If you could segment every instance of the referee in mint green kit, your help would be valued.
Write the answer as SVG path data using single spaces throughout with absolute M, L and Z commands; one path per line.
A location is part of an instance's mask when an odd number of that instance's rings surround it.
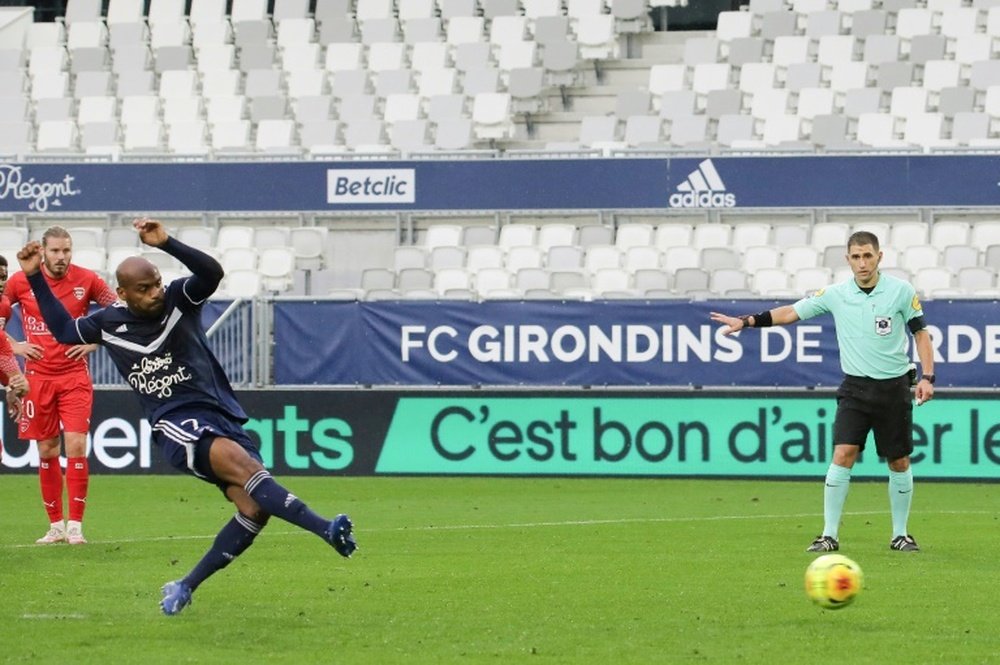
M 860 230 L 849 237 L 847 257 L 854 278 L 828 287 L 791 305 L 748 316 L 734 317 L 712 312 L 711 319 L 724 325 L 723 333 L 728 335 L 747 327 L 786 325 L 830 312 L 834 318 L 844 379 L 837 392 L 833 458 L 824 483 L 824 532 L 813 541 L 806 551 L 827 552 L 839 550 L 838 530 L 849 487 L 852 468 L 864 447 L 869 432 L 873 430 L 877 454 L 889 462 L 889 496 L 892 518 L 891 550 L 914 552 L 920 549 L 906 528 L 913 494 L 913 481 L 910 459 L 912 451 L 912 405 L 906 330 L 913 334 L 922 372 L 914 392 L 917 406 L 933 398 L 934 390 L 933 348 L 917 293 L 910 283 L 878 271 L 882 255 L 876 235 Z

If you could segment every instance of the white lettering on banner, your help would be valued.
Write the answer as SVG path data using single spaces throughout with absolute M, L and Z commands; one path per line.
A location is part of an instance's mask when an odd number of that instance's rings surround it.
M 941 328 L 930 324 L 927 329 L 930 334 L 934 351 L 935 362 L 965 364 L 982 362 L 994 364 L 1000 363 L 1000 325 L 986 325 L 981 329 L 965 324 L 954 324 Z M 911 345 L 912 359 L 919 360 L 915 345 Z
M 791 329 L 783 328 L 767 328 L 761 329 L 761 362 L 774 363 L 785 361 L 795 352 L 795 363 L 820 363 L 824 358 L 820 355 L 810 355 L 806 353 L 807 349 L 816 348 L 819 344 L 818 340 L 810 340 L 809 335 L 819 335 L 822 331 L 821 326 L 809 325 L 798 325 Z M 780 338 L 776 342 L 775 337 Z
M 948 326 L 947 352 L 950 362 L 963 363 L 971 362 L 980 356 L 983 346 L 982 338 L 973 326 L 963 325 Z
M 578 326 L 564 325 L 551 332 L 537 323 L 520 325 L 504 325 L 502 329 L 489 325 L 478 326 L 470 331 L 465 347 L 472 360 L 483 363 L 573 363 L 585 358 L 587 362 L 596 363 L 604 361 L 639 363 L 659 359 L 663 362 L 687 362 L 692 356 L 707 362 L 737 362 L 743 357 L 743 349 L 738 340 L 722 335 L 716 326 L 705 325 L 693 330 L 685 326 L 664 326 L 659 330 L 647 325 L 614 325 L 602 327 L 593 324 L 584 329 Z M 429 329 L 422 325 L 405 325 L 400 328 L 400 357 L 403 363 L 412 362 L 417 351 L 426 348 L 428 355 L 437 362 L 448 362 L 457 359 L 461 342 L 458 331 L 451 326 L 440 326 Z M 438 338 L 447 338 L 452 346 L 445 350 Z
M 96 424 L 92 434 L 87 436 L 86 445 L 87 456 L 93 455 L 94 459 L 108 469 L 119 469 L 134 468 L 137 459 L 139 468 L 150 469 L 152 464 L 152 430 L 145 418 L 139 423 L 138 432 L 133 422 L 120 418 L 110 418 Z M 9 448 L 5 448 L 2 465 L 12 469 L 34 467 L 40 465 L 37 444 L 33 439 L 21 455 L 14 455 Z M 60 456 L 60 464 L 64 469 L 67 464 L 66 457 Z
M 994 325 L 987 325 L 986 330 L 985 339 L 986 343 L 985 354 L 985 360 L 989 363 L 995 363 L 1000 362 L 1000 326 Z
M 426 335 L 427 330 L 426 326 L 418 325 L 408 325 L 401 328 L 401 358 L 403 362 L 410 362 L 411 351 L 426 347 L 432 359 L 438 362 L 449 362 L 457 357 L 458 353 L 453 349 L 443 352 L 438 346 L 438 338 L 443 335 L 455 339 L 459 334 L 452 326 L 439 326 L 432 329 L 430 336 Z M 426 336 L 426 345 L 424 340 Z
M 407 364 L 422 351 L 436 362 L 453 362 L 463 353 L 476 362 L 528 364 L 533 363 L 640 363 L 656 361 L 664 363 L 737 363 L 745 356 L 740 334 L 725 336 L 717 326 L 662 325 L 659 329 L 644 324 L 579 325 L 565 324 L 551 331 L 538 324 L 507 325 L 500 327 L 483 325 L 473 328 L 465 339 L 454 326 L 405 325 L 400 327 L 400 359 Z M 962 324 L 943 327 L 929 326 L 936 362 L 962 364 L 978 363 L 1000 364 L 1000 324 L 978 327 Z M 787 362 L 814 364 L 838 360 L 835 348 L 825 355 L 821 346 L 824 330 L 834 327 L 801 323 L 795 326 L 759 329 L 761 363 L 776 364 Z M 918 360 L 915 345 L 910 342 L 911 358 Z
M 135 466 L 137 451 L 140 468 L 151 468 L 151 428 L 146 420 L 141 421 L 138 434 L 131 422 L 121 418 L 111 418 L 98 423 L 91 438 L 95 457 L 101 464 L 110 469 L 123 469 Z
M 327 202 L 332 204 L 415 203 L 416 181 L 414 169 L 327 169 Z
M 22 167 L 9 164 L 0 164 L 0 200 L 4 199 L 25 200 L 29 201 L 27 209 L 39 212 L 46 212 L 50 206 L 57 207 L 62 205 L 62 198 L 76 196 L 82 191 L 74 188 L 73 183 L 74 179 L 72 175 L 66 174 L 61 181 L 51 182 L 36 182 L 35 177 L 23 178 Z
M 553 354 L 559 361 L 568 363 L 575 362 L 580 359 L 585 352 L 586 348 L 586 338 L 580 329 L 574 326 L 565 325 L 559 328 L 553 333 L 552 340 L 552 350 Z M 573 346 L 567 349 L 564 339 L 570 341 Z
M 736 206 L 736 199 L 735 195 L 726 191 L 726 187 L 710 158 L 699 163 L 698 168 L 689 174 L 686 180 L 676 187 L 676 192 L 669 197 L 669 203 L 670 207 L 691 208 L 730 208 Z

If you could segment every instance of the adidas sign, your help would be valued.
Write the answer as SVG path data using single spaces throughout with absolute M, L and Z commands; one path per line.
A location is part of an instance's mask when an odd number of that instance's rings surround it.
M 727 208 L 736 206 L 735 195 L 726 191 L 726 187 L 710 159 L 706 159 L 699 164 L 698 169 L 690 173 L 687 179 L 678 185 L 675 193 L 670 196 L 669 203 L 670 207 L 691 208 Z

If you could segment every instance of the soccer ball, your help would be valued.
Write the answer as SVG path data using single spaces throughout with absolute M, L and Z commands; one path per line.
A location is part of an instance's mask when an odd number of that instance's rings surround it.
M 805 589 L 809 598 L 817 604 L 828 609 L 838 609 L 851 604 L 861 590 L 863 581 L 863 574 L 859 565 L 848 557 L 837 554 L 828 554 L 816 558 L 808 567 L 805 574 Z

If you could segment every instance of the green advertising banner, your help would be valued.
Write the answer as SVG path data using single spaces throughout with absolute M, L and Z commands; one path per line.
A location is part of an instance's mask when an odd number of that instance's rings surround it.
M 243 390 L 238 395 L 251 417 L 245 428 L 259 446 L 266 467 L 279 474 L 368 476 L 378 474 L 459 475 L 822 478 L 830 462 L 836 401 L 832 391 L 789 392 L 568 390 L 532 391 L 460 390 L 319 390 Z M 914 471 L 920 478 L 1000 481 L 1000 413 L 995 396 L 985 393 L 940 391 L 932 402 L 914 408 Z M 119 390 L 97 390 L 88 442 L 89 459 L 93 473 L 177 473 L 166 464 L 135 399 Z M 33 474 L 38 466 L 37 445 L 19 438 L 6 418 L 2 471 Z M 852 476 L 885 479 L 887 471 L 871 440 Z
M 833 395 L 797 396 L 575 396 L 467 395 L 400 397 L 375 469 L 377 473 L 435 474 L 657 476 L 724 476 L 786 478 L 823 476 L 830 462 L 835 401 Z M 948 479 L 1000 479 L 1000 410 L 993 399 L 942 399 L 914 408 L 914 469 L 920 477 Z M 872 437 L 854 470 L 853 477 L 886 477 L 886 464 L 876 456 Z

